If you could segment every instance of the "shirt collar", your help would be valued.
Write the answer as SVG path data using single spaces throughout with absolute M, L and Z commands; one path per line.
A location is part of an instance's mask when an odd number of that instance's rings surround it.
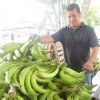
M 85 26 L 84 22 L 81 22 L 78 28 L 77 29 L 83 26 Z M 72 29 L 70 25 L 67 26 Z

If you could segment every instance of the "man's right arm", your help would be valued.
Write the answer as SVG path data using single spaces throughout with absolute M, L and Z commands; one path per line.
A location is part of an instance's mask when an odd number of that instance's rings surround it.
M 39 42 L 44 44 L 49 43 L 55 42 L 54 41 L 54 40 L 51 36 L 47 35 L 45 36 L 43 36 L 39 38 Z

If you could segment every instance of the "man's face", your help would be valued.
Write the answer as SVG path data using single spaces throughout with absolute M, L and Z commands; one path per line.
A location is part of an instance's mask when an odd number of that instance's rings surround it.
M 72 28 L 77 28 L 79 26 L 80 22 L 80 20 L 81 14 L 76 11 L 76 9 L 72 10 L 67 12 L 68 18 L 69 23 Z

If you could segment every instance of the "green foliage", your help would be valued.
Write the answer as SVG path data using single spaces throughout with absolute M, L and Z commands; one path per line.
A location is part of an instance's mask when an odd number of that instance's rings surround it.
M 100 25 L 100 17 L 98 13 L 96 13 L 100 11 L 99 10 L 100 8 L 92 8 L 88 10 L 86 15 L 84 21 L 86 24 L 91 26 Z

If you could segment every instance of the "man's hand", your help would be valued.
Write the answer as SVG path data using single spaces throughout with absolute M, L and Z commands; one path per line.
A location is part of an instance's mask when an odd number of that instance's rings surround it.
M 84 64 L 83 69 L 87 70 L 92 71 L 94 70 L 93 66 L 93 62 L 94 62 L 97 56 L 99 48 L 100 47 L 96 46 L 92 48 L 92 50 L 89 60 Z
M 93 63 L 89 61 L 85 63 L 83 69 L 87 70 L 92 71 L 94 70 L 93 65 Z

